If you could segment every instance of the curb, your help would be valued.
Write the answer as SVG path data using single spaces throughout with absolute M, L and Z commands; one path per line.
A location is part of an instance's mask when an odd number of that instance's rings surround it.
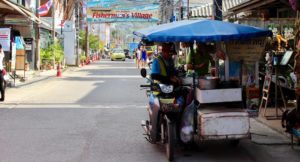
M 35 83 L 39 83 L 37 82 L 48 80 L 48 79 L 56 77 L 56 73 L 55 75 L 51 75 L 39 78 L 40 79 L 37 79 L 38 77 L 36 73 L 35 73 L 31 76 L 33 76 L 32 79 L 32 80 L 26 82 L 26 80 L 24 83 L 14 86 L 7 86 L 7 88 L 20 88 L 26 86 L 31 85 Z M 63 73 L 68 70 L 67 66 L 66 68 L 62 69 L 62 73 Z

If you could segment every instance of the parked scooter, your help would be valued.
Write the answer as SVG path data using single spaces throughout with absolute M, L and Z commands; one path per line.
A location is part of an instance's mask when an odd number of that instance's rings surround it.
M 170 162 L 174 159 L 174 151 L 176 143 L 179 141 L 179 130 L 181 115 L 183 111 L 184 105 L 184 101 L 183 97 L 176 96 L 177 92 L 182 91 L 183 86 L 174 87 L 174 85 L 168 84 L 157 83 L 149 78 L 146 77 L 147 74 L 146 69 L 141 69 L 141 75 L 149 81 L 150 81 L 150 85 L 142 85 L 139 87 L 150 88 L 150 90 L 147 90 L 147 95 L 149 99 L 149 105 L 147 109 L 149 114 L 149 120 L 142 121 L 142 126 L 145 131 L 146 138 L 150 143 L 155 144 L 160 143 L 165 145 L 167 157 Z

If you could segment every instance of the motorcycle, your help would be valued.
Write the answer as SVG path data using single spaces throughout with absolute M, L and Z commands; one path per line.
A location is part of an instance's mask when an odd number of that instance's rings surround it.
M 145 131 L 146 138 L 150 143 L 155 144 L 159 143 L 164 145 L 166 150 L 166 154 L 169 161 L 172 161 L 174 158 L 174 152 L 176 143 L 180 140 L 179 137 L 179 128 L 181 119 L 181 115 L 183 111 L 184 105 L 184 101 L 183 97 L 176 97 L 177 92 L 182 92 L 183 88 L 188 85 L 179 86 L 175 88 L 174 85 L 168 84 L 157 83 L 149 78 L 146 77 L 147 73 L 146 69 L 141 69 L 141 73 L 142 77 L 147 79 L 150 83 L 150 85 L 140 85 L 140 87 L 145 88 L 151 88 L 147 91 L 147 95 L 149 99 L 149 105 L 147 109 L 149 114 L 149 120 L 144 121 L 143 120 L 141 124 Z

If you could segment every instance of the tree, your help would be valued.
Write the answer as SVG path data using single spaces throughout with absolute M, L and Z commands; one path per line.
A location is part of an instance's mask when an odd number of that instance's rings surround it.
M 80 30 L 79 35 L 79 45 L 81 49 L 85 49 L 86 47 L 85 40 L 86 42 L 85 37 L 86 33 L 85 30 Z
M 96 51 L 98 50 L 102 47 L 103 49 L 104 47 L 104 43 L 102 42 L 103 45 L 101 46 L 101 43 L 98 37 L 99 36 L 97 36 L 93 34 L 89 34 L 88 41 L 89 39 L 88 46 L 89 44 L 89 49 L 94 50 L 92 51 Z M 80 40 L 79 39 L 79 44 L 80 48 L 84 50 L 85 48 L 86 50 L 86 32 L 85 30 L 81 30 L 79 34 Z
M 91 48 L 94 52 L 95 51 L 99 50 L 99 44 L 100 42 L 98 37 L 92 34 L 90 34 L 89 37 L 89 44 L 90 50 Z
M 113 39 L 117 39 L 117 31 L 116 30 L 112 30 L 111 34 Z

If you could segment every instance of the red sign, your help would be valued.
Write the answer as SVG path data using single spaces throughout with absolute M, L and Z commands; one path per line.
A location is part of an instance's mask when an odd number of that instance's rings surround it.
M 152 18 L 152 14 L 144 13 L 135 12 L 131 13 L 120 13 L 104 12 L 94 11 L 92 15 L 93 18 L 135 18 L 150 19 Z

